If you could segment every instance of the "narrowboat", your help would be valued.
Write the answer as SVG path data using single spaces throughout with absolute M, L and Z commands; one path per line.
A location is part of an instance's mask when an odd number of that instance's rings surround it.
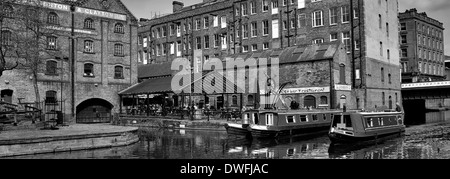
M 286 136 L 293 136 L 308 135 L 317 134 L 321 133 L 326 134 L 329 130 L 334 113 L 339 113 L 336 111 L 313 111 L 307 110 L 303 111 L 289 110 L 264 110 L 257 113 L 253 112 L 249 115 L 251 123 L 249 127 L 251 134 L 253 138 L 274 138 Z
M 406 127 L 404 124 L 404 112 L 348 112 L 346 113 L 339 113 L 334 115 L 331 127 L 330 126 L 329 137 L 333 144 L 344 143 L 360 142 L 365 141 L 372 141 L 377 139 L 386 137 L 397 134 L 400 134 L 404 132 Z
M 226 130 L 229 135 L 242 136 L 244 136 L 248 138 L 251 138 L 251 134 L 249 128 L 250 125 L 253 120 L 249 120 L 254 118 L 256 118 L 252 116 L 259 114 L 257 110 L 248 110 L 242 114 L 242 119 L 243 119 L 241 123 L 231 122 L 226 123 L 225 126 Z

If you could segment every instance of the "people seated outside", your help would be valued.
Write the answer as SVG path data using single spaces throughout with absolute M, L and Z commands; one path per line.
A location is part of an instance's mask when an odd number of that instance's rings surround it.
M 298 110 L 299 108 L 299 103 L 295 101 L 291 101 L 290 108 L 293 110 Z

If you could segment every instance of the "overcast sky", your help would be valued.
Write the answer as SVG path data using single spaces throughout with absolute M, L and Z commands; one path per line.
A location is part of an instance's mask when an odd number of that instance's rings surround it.
M 437 20 L 444 23 L 444 28 L 449 28 L 450 20 L 450 0 L 399 0 L 399 11 L 403 13 L 406 9 L 415 8 L 420 12 L 426 12 L 428 16 Z M 172 12 L 172 0 L 122 0 L 125 4 L 130 10 L 137 18 L 150 18 L 157 14 L 166 14 Z M 450 28 L 444 32 L 445 36 L 444 38 L 445 46 L 445 54 L 450 56 Z M 203 1 L 202 0 L 177 0 L 183 2 L 186 7 Z

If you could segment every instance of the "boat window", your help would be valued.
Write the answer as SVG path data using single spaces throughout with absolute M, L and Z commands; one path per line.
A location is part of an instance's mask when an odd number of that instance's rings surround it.
M 273 125 L 273 114 L 266 114 L 266 125 L 271 126 Z
M 344 122 L 346 125 L 346 127 L 350 128 L 348 127 L 353 127 L 352 124 L 352 123 L 350 115 L 344 115 Z
M 312 115 L 313 121 L 317 121 L 318 119 L 318 118 L 317 114 L 314 114 Z
M 254 124 L 259 124 L 259 120 L 258 115 L 260 114 L 256 113 L 253 113 L 253 120 Z
M 379 122 L 380 126 L 383 126 L 384 124 L 384 118 L 380 117 L 382 118 L 379 118 Z
M 295 149 L 288 149 L 287 152 L 288 157 L 289 156 L 293 156 L 295 153 Z
M 296 121 L 295 120 L 295 116 L 287 116 L 286 119 L 287 123 L 295 123 Z
M 373 127 L 373 119 L 371 118 L 366 119 L 367 121 L 367 127 Z
M 399 125 L 402 125 L 403 123 L 402 117 L 400 116 L 398 116 L 398 121 Z
M 303 122 L 308 122 L 308 119 L 307 115 L 300 115 L 300 121 Z
M 338 126 L 336 125 L 341 123 L 341 115 L 334 115 L 333 118 L 334 116 L 333 120 L 332 127 L 336 127 Z

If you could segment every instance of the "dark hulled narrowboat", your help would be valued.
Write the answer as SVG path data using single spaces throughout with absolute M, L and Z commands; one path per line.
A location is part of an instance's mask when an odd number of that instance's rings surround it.
M 338 112 L 328 111 L 296 111 L 288 110 L 284 111 L 280 110 L 266 110 L 264 111 L 260 111 L 258 114 L 254 113 L 249 116 L 253 117 L 250 119 L 251 123 L 249 128 L 253 138 L 274 138 L 286 136 L 291 136 L 308 135 L 322 133 L 326 134 L 329 129 L 332 120 L 333 114 Z
M 258 121 L 259 113 L 257 110 L 248 110 L 242 114 L 242 119 L 243 119 L 241 123 L 229 122 L 225 125 L 226 130 L 229 135 L 244 136 L 246 137 L 251 138 L 250 128 L 249 130 L 249 128 L 251 123 L 256 120 L 257 121 Z
M 404 112 L 349 112 L 347 113 L 339 113 L 334 115 L 331 127 L 329 133 L 329 137 L 333 144 L 340 143 L 348 143 L 374 140 L 396 134 L 403 133 L 406 127 L 404 124 Z

